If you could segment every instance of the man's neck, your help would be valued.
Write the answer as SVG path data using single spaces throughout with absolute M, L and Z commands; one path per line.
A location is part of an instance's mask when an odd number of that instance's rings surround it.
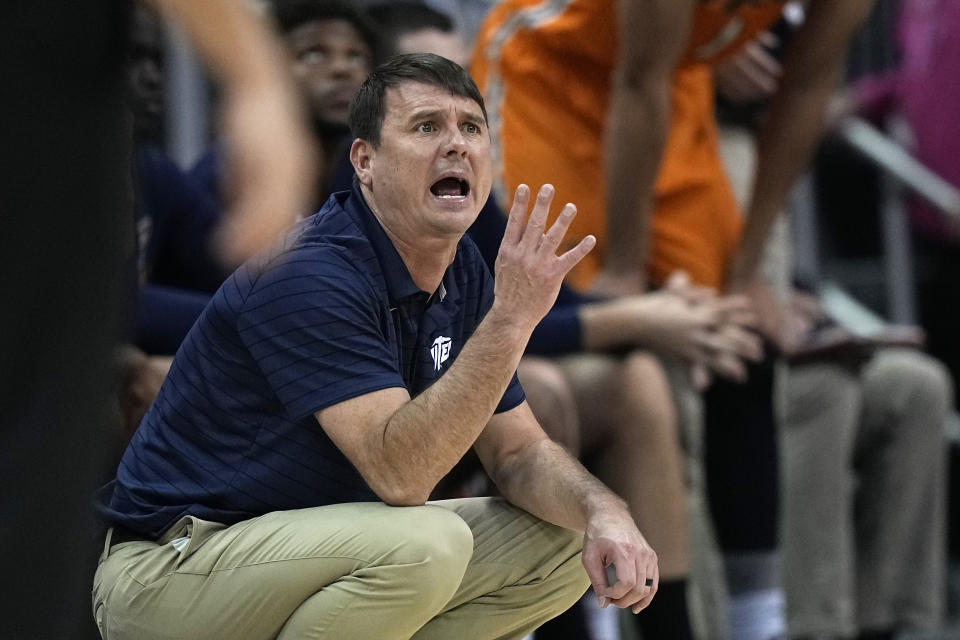
M 409 238 L 393 229 L 385 222 L 367 188 L 361 184 L 361 190 L 368 205 L 400 256 L 415 284 L 422 290 L 432 294 L 437 290 L 447 269 L 454 260 L 459 239 L 455 239 L 423 237 Z
M 384 226 L 386 232 L 404 263 L 414 283 L 422 290 L 432 294 L 437 290 L 441 283 L 447 269 L 453 261 L 456 251 L 456 244 L 450 245 L 449 241 L 433 240 L 415 245 L 405 242 L 402 238 L 398 237 L 388 228 Z

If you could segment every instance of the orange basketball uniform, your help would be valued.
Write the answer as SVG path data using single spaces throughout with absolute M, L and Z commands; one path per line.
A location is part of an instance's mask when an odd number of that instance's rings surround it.
M 535 189 L 548 181 L 556 187 L 557 201 L 577 204 L 578 214 L 567 237 L 572 244 L 588 233 L 597 236 L 598 246 L 570 275 L 569 281 L 577 287 L 587 287 L 602 264 L 606 238 L 603 156 L 604 128 L 617 52 L 616 6 L 614 0 L 504 0 L 492 10 L 478 35 L 471 70 L 485 97 L 494 141 L 495 195 L 505 205 L 518 184 L 525 183 Z M 711 0 L 697 6 L 686 51 L 674 74 L 672 86 L 672 118 L 655 190 L 647 275 L 652 283 L 661 283 L 673 270 L 684 269 L 697 284 L 721 288 L 725 270 L 739 242 L 743 222 L 718 155 L 710 65 L 731 54 L 779 17 L 783 1 L 732 3 L 728 0 Z

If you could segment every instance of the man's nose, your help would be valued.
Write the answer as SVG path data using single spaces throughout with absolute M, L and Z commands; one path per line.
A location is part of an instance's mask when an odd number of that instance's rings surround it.
M 445 154 L 449 156 L 454 155 L 458 155 L 465 156 L 468 149 L 468 145 L 463 133 L 459 127 L 451 127 L 451 132 L 445 142 L 446 147 Z

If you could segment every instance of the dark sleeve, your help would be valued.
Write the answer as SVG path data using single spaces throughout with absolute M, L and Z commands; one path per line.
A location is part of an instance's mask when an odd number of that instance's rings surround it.
M 385 305 L 373 286 L 349 261 L 341 248 L 312 246 L 288 254 L 283 261 L 268 268 L 260 275 L 241 309 L 238 325 L 241 338 L 291 419 L 298 420 L 309 416 L 318 410 L 363 394 L 390 387 L 405 387 L 390 340 L 391 321 L 382 317 Z
M 211 296 L 199 292 L 152 285 L 146 285 L 138 292 L 136 302 L 135 335 L 135 344 L 147 353 L 155 355 L 171 355 L 175 353 L 186 335 L 209 301 Z
M 220 188 L 220 151 L 215 147 L 205 153 L 194 165 L 189 171 L 188 176 L 201 192 L 213 202 L 219 208 L 221 207 Z
M 581 325 L 579 315 L 579 305 L 573 305 L 561 306 L 555 305 L 541 321 L 534 330 L 527 346 L 526 353 L 535 355 L 548 356 L 554 356 L 577 352 L 583 350 Z
M 141 197 L 148 199 L 148 206 L 153 216 L 153 244 L 150 283 L 213 293 L 230 273 L 230 269 L 223 266 L 213 252 L 212 237 L 221 216 L 218 204 L 164 154 L 154 154 L 149 170 L 141 175 L 142 190 Z

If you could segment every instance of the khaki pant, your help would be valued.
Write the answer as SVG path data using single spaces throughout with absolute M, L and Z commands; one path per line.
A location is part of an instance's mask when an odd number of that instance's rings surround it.
M 788 378 L 788 407 L 783 440 L 783 537 L 789 629 L 791 636 L 853 636 L 862 630 L 900 626 L 934 628 L 941 622 L 945 588 L 945 420 L 951 397 L 950 379 L 942 365 L 924 354 L 904 349 L 883 349 L 860 373 L 834 364 L 808 364 L 791 368 Z
M 271 513 L 227 527 L 188 516 L 177 523 L 157 542 L 133 541 L 110 546 L 110 533 L 95 577 L 93 595 L 95 617 L 104 639 L 202 638 L 207 639 L 326 638 L 340 640 L 440 639 L 518 639 L 575 603 L 590 583 L 580 563 L 581 535 L 544 522 L 500 499 L 479 498 L 436 502 L 420 507 L 390 507 L 380 503 L 354 503 Z

